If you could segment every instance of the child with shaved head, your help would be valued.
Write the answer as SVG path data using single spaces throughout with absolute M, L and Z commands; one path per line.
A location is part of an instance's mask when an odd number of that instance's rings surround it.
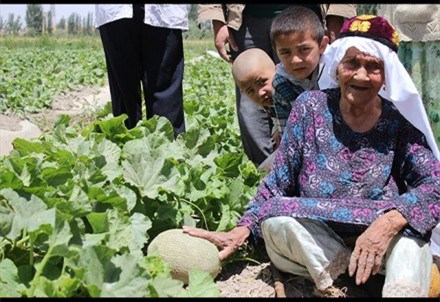
M 276 72 L 276 67 L 273 61 L 266 52 L 258 48 L 251 48 L 239 54 L 232 64 L 232 72 L 233 78 L 241 93 L 247 95 L 249 99 L 258 105 L 264 108 L 272 120 L 274 124 L 273 130 L 271 136 L 274 146 L 275 150 L 278 146 L 281 139 L 281 135 L 278 130 L 280 128 L 277 126 L 278 120 L 273 106 L 272 93 L 272 82 Z M 266 167 L 268 161 L 271 163 L 274 153 L 273 153 L 260 165 L 260 169 L 267 170 L 271 167 Z

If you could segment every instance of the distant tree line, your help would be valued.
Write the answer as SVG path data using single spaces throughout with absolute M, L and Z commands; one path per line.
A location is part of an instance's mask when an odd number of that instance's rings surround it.
M 72 13 L 66 20 L 63 16 L 56 25 L 51 11 L 45 12 L 44 13 L 42 4 L 27 4 L 26 7 L 25 22 L 26 26 L 24 28 L 20 16 L 16 17 L 12 13 L 8 15 L 8 19 L 4 21 L 0 15 L 0 34 L 11 35 L 16 35 L 39 36 L 44 34 L 51 35 L 95 35 L 99 32 L 95 29 L 93 17 L 93 13 L 89 12 L 86 17 L 82 17 L 77 13 Z
M 17 19 L 13 14 L 9 14 L 7 20 L 3 20 L 0 16 L 0 34 L 15 35 L 22 34 L 32 36 L 36 36 L 44 34 L 53 35 L 98 35 L 98 30 L 94 27 L 93 13 L 90 12 L 86 17 L 81 17 L 78 13 L 73 13 L 66 19 L 62 17 L 56 25 L 50 11 L 44 13 L 42 4 L 27 4 L 25 20 L 26 27 L 23 27 L 22 21 L 18 15 Z M 197 27 L 197 4 L 191 4 L 189 14 L 189 30 L 184 32 L 184 39 L 202 39 L 212 37 L 212 28 L 210 22 L 202 25 L 202 29 Z M 376 8 L 377 4 L 358 4 L 357 10 L 357 14 L 376 14 Z

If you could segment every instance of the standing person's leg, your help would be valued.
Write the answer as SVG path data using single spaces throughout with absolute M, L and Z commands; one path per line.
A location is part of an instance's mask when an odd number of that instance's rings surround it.
M 272 121 L 265 110 L 257 105 L 244 95 L 241 95 L 239 90 L 236 86 L 236 107 L 241 138 L 244 150 L 249 159 L 257 165 L 260 165 L 274 150 L 271 138 L 271 134 L 273 126 Z M 247 49 L 256 47 L 266 51 L 275 62 L 279 61 L 273 53 L 270 41 L 270 29 L 272 18 L 256 18 L 244 15 L 242 25 L 238 31 L 232 31 L 239 50 L 236 55 Z
M 112 104 L 113 115 L 118 116 L 124 113 L 128 115 L 128 119 L 124 121 L 127 128 L 133 128 L 142 117 L 142 110 L 141 79 L 142 76 L 141 63 L 139 59 L 139 44 L 136 33 L 134 19 L 122 19 L 114 21 L 101 26 L 99 30 L 105 54 L 107 67 Z
M 143 65 L 146 73 L 144 93 L 147 111 L 147 118 L 150 118 L 156 114 L 167 118 L 173 126 L 175 135 L 185 131 L 185 127 L 183 103 L 183 85 L 184 63 L 183 43 L 182 32 L 180 29 L 172 29 L 156 27 L 145 25 L 142 36 L 142 47 Z

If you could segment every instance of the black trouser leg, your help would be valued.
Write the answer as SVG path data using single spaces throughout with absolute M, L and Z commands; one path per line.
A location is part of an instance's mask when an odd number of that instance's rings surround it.
M 183 88 L 182 84 L 184 69 L 184 62 L 182 32 L 180 29 L 172 29 L 162 28 L 145 25 L 142 34 L 143 63 L 146 74 L 144 91 L 147 111 L 147 119 L 156 114 L 168 118 L 173 126 L 176 135 L 185 131 L 184 113 L 183 104 Z
M 140 50 L 140 45 L 136 28 L 136 21 L 132 19 L 121 19 L 104 25 L 99 28 L 101 38 L 105 54 L 112 102 L 113 115 L 118 116 L 124 113 L 128 114 L 128 118 L 125 122 L 127 128 L 133 128 L 142 117 L 142 97 L 141 93 L 142 63 Z

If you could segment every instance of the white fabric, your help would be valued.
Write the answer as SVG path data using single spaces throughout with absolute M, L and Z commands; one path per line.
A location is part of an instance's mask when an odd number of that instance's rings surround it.
M 386 255 L 386 268 L 385 266 L 386 275 L 382 293 L 382 297 L 428 297 L 431 279 L 432 255 L 429 246 L 424 241 L 414 238 L 410 238 L 406 236 L 398 235 L 391 243 Z
M 415 42 L 420 41 L 424 42 L 440 40 L 440 4 L 377 4 L 377 14 L 386 18 L 395 28 L 398 31 L 401 41 L 413 41 Z
M 424 133 L 431 148 L 436 158 L 440 160 L 440 153 L 438 148 L 424 107 L 420 96 L 414 83 L 395 52 L 388 47 L 381 43 L 368 38 L 360 37 L 345 37 L 336 40 L 326 48 L 323 57 L 325 66 L 319 81 L 319 85 L 320 89 L 339 87 L 336 77 L 336 73 L 337 67 L 348 48 L 354 46 L 359 50 L 382 59 L 385 63 L 385 88 L 380 90 L 379 95 L 393 102 L 402 115 L 418 129 Z
M 424 133 L 435 157 L 440 160 L 440 153 L 425 110 L 420 96 L 414 83 L 395 52 L 388 47 L 381 43 L 368 38 L 360 37 L 346 37 L 337 39 L 327 47 L 321 59 L 325 65 L 321 76 L 319 80 L 319 85 L 320 89 L 333 88 L 340 86 L 336 80 L 336 73 L 337 67 L 348 48 L 354 46 L 359 50 L 382 59 L 385 63 L 385 89 L 380 90 L 379 95 L 393 102 L 402 115 L 418 129 Z M 440 223 L 434 228 L 431 240 L 431 250 L 434 255 L 440 255 Z
M 350 257 L 350 251 L 345 245 L 342 239 L 331 229 L 327 225 L 320 221 L 307 219 L 297 219 L 285 216 L 279 217 L 272 217 L 262 221 L 261 228 L 267 253 L 273 264 L 281 271 L 303 276 L 312 279 L 319 290 L 324 290 L 333 284 L 337 277 L 345 272 L 348 266 Z
M 145 17 L 144 22 L 149 25 L 157 27 L 188 30 L 188 4 L 145 4 Z M 98 27 L 107 23 L 125 18 L 133 18 L 133 9 L 132 4 L 95 4 L 95 26 Z
M 320 221 L 305 219 L 298 219 L 283 216 L 269 218 L 260 223 L 267 252 L 273 264 L 282 271 L 310 278 L 314 281 L 317 288 L 323 290 L 327 287 L 332 285 L 334 280 L 347 269 L 351 252 L 337 234 L 325 224 Z M 382 295 L 384 297 L 427 297 L 431 279 L 432 256 L 426 243 L 418 239 L 397 235 L 390 245 L 383 260 L 381 274 L 385 274 L 385 280 Z

